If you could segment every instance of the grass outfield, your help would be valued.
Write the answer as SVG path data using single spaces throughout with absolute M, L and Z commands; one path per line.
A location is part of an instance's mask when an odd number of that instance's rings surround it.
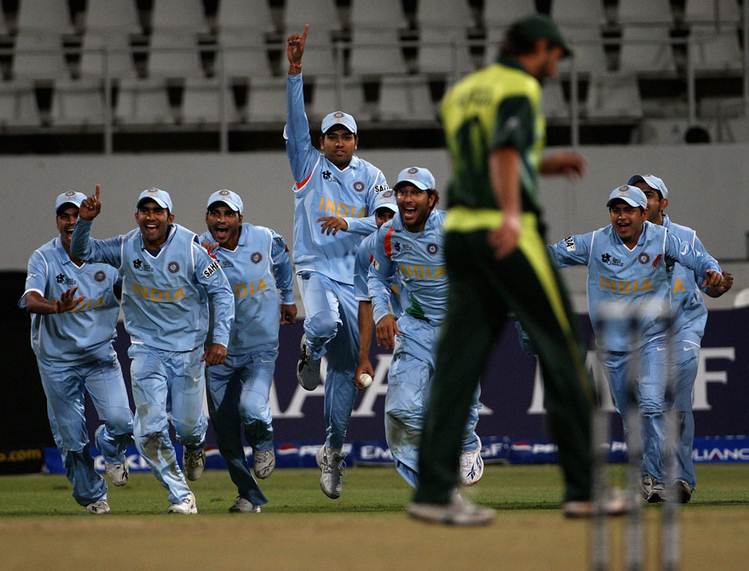
M 550 466 L 490 466 L 479 486 L 464 493 L 479 502 L 500 509 L 497 520 L 488 528 L 462 529 L 426 525 L 411 521 L 402 512 L 411 492 L 391 468 L 354 468 L 346 474 L 343 498 L 334 502 L 321 495 L 317 470 L 278 470 L 262 487 L 271 501 L 262 514 L 227 514 L 235 493 L 226 472 L 208 471 L 194 486 L 200 512 L 199 516 L 166 516 L 166 494 L 150 474 L 133 474 L 127 488 L 110 490 L 111 515 L 95 517 L 88 514 L 71 499 L 69 483 L 60 475 L 0 476 L 0 569 L 79 569 L 95 565 L 108 569 L 319 569 L 583 569 L 588 566 L 588 523 L 565 521 L 559 513 L 560 480 L 557 468 Z M 698 465 L 699 491 L 682 513 L 683 543 L 683 569 L 747 569 L 749 549 L 749 466 L 739 465 Z M 658 506 L 648 506 L 645 511 L 651 568 L 656 566 Z M 612 526 L 619 534 L 613 539 L 616 562 L 620 563 L 622 520 Z M 621 467 L 614 467 L 614 480 L 621 480 Z

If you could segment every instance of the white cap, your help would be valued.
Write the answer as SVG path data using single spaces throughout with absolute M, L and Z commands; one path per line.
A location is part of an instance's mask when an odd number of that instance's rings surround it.
M 352 133 L 357 135 L 357 125 L 353 116 L 341 111 L 334 111 L 324 117 L 321 124 L 321 130 L 323 134 L 327 133 L 331 128 L 337 125 L 341 125 L 347 129 Z
M 387 208 L 396 213 L 398 212 L 398 208 L 394 198 L 394 191 L 389 188 L 384 189 L 386 190 L 381 190 L 376 193 L 375 202 L 375 211 L 381 208 Z
M 166 191 L 154 187 L 143 190 L 138 197 L 137 206 L 145 199 L 150 199 L 157 203 L 160 207 L 168 209 L 171 213 L 173 210 L 172 202 L 170 196 Z
M 221 189 L 211 194 L 207 203 L 207 208 L 210 208 L 213 203 L 220 202 L 225 203 L 230 209 L 241 214 L 243 213 L 243 202 L 240 196 L 234 192 L 228 189 Z
M 397 189 L 399 185 L 406 184 L 410 184 L 422 190 L 429 190 L 436 189 L 436 182 L 434 177 L 428 169 L 414 166 L 404 169 L 399 173 L 397 181 L 393 188 Z
M 55 212 L 57 213 L 62 206 L 66 204 L 71 204 L 79 208 L 83 201 L 87 198 L 85 194 L 77 191 L 70 190 L 60 194 L 56 197 L 55 204 Z
M 659 192 L 662 198 L 668 198 L 668 190 L 663 180 L 660 178 L 652 174 L 648 174 L 644 175 L 632 175 L 626 184 L 633 185 L 638 182 L 643 182 L 653 189 Z
M 607 207 L 611 207 L 612 202 L 616 200 L 621 200 L 633 207 L 639 207 L 647 210 L 647 199 L 642 191 L 637 187 L 629 185 L 622 185 L 612 190 L 607 201 Z

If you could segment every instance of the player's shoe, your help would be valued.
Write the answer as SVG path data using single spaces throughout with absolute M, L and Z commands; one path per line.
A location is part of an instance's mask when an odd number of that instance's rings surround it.
M 167 510 L 167 513 L 171 513 L 185 515 L 197 514 L 198 513 L 195 496 L 191 491 L 186 498 L 180 502 L 171 504 Z
M 301 340 L 300 349 L 300 357 L 297 364 L 297 379 L 300 385 L 306 390 L 311 391 L 316 389 L 320 383 L 320 372 L 321 360 L 312 358 L 306 343 L 306 335 L 303 335 Z
M 205 468 L 206 456 L 205 452 L 203 448 L 194 449 L 190 450 L 186 445 L 183 449 L 183 464 L 186 476 L 188 480 L 193 481 L 198 480 L 202 475 Z
M 475 484 L 482 478 L 484 471 L 484 462 L 481 456 L 482 445 L 479 438 L 477 450 L 471 451 L 465 451 L 461 453 L 460 460 L 460 476 L 461 484 L 465 486 L 471 486 Z
M 129 473 L 126 459 L 124 462 L 115 464 L 105 463 L 105 474 L 113 485 L 119 487 L 123 487 L 128 483 Z
M 453 493 L 450 502 L 446 504 L 412 503 L 407 507 L 407 513 L 413 518 L 432 523 L 461 526 L 478 526 L 490 524 L 497 514 L 493 509 L 476 505 L 464 499 L 459 494 Z
M 641 494 L 644 500 L 649 503 L 661 503 L 665 501 L 666 497 L 664 484 L 656 480 L 648 474 L 647 474 L 642 477 L 641 484 Z
M 272 447 L 271 449 L 262 451 L 254 450 L 253 453 L 253 472 L 256 477 L 260 479 L 267 479 L 275 469 L 276 462 L 274 449 Z
M 589 500 L 571 501 L 564 502 L 562 509 L 564 517 L 571 519 L 590 518 L 595 516 L 597 512 L 595 504 Z M 625 495 L 619 490 L 613 490 L 609 497 L 605 500 L 602 507 L 604 515 L 609 516 L 620 516 L 629 512 L 629 504 Z
M 338 499 L 342 491 L 342 480 L 345 469 L 345 464 L 344 457 L 339 450 L 330 450 L 323 445 L 316 454 L 316 461 L 321 470 L 320 485 L 321 489 L 325 495 L 332 499 Z
M 674 483 L 675 492 L 675 496 L 678 502 L 684 504 L 689 503 L 691 499 L 694 489 L 685 480 L 677 479 Z
M 101 499 L 97 501 L 90 504 L 86 505 L 86 512 L 96 515 L 100 515 L 105 514 L 111 512 L 111 509 L 106 499 Z
M 234 513 L 261 513 L 261 507 L 253 504 L 247 499 L 241 496 L 237 496 L 233 504 L 228 511 Z

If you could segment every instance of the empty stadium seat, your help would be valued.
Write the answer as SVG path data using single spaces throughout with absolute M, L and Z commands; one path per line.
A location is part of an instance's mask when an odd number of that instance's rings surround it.
M 182 120 L 184 124 L 217 123 L 221 121 L 221 104 L 220 83 L 216 80 L 190 79 L 185 84 L 182 108 Z M 227 89 L 225 95 L 226 115 L 227 121 L 235 123 L 238 119 L 238 115 L 231 95 Z
M 637 78 L 634 74 L 613 74 L 593 77 L 589 86 L 586 107 L 588 118 L 639 118 L 643 117 L 642 104 Z
M 396 29 L 408 28 L 408 22 L 403 11 L 401 0 L 379 0 L 376 2 L 369 0 L 352 0 L 350 21 L 352 29 L 381 29 L 385 28 Z
M 224 28 L 219 33 L 219 45 L 223 48 L 224 70 L 227 77 L 270 77 L 272 73 L 266 51 L 264 39 L 261 32 L 256 30 L 244 29 L 246 30 Z
M 341 30 L 341 25 L 337 8 L 334 0 L 286 0 L 284 18 L 286 35 L 294 33 L 302 33 L 306 23 L 310 25 L 309 38 L 318 42 L 326 42 L 330 40 L 330 32 Z
M 599 74 L 605 72 L 607 68 L 603 42 L 598 25 L 578 26 L 571 27 L 561 26 L 564 36 L 573 48 L 574 58 L 565 58 L 559 62 L 559 71 L 566 72 L 570 70 L 574 61 L 575 69 L 580 72 Z
M 684 135 L 689 125 L 687 118 L 676 118 L 672 119 L 647 119 L 642 122 L 639 129 L 638 142 L 642 144 L 655 145 L 676 145 L 685 143 Z
M 350 63 L 351 73 L 360 75 L 375 74 L 379 75 L 405 73 L 406 67 L 399 45 L 399 34 L 397 30 L 388 29 L 380 30 L 353 30 L 352 35 L 352 43 Z
M 417 21 L 420 28 L 457 28 L 465 30 L 474 26 L 474 20 L 469 6 L 465 0 L 419 0 L 417 11 Z
M 217 15 L 217 26 L 220 31 L 233 30 L 252 30 L 260 32 L 269 32 L 274 30 L 274 26 L 267 0 L 220 0 Z
M 80 77 L 95 77 L 102 78 L 105 74 L 105 57 L 106 61 L 107 72 L 111 78 L 131 78 L 135 76 L 135 70 L 130 49 L 129 33 L 114 29 L 106 32 L 87 30 L 83 37 L 82 52 L 80 63 Z M 104 49 L 105 45 L 110 51 L 105 54 Z
M 738 5 L 737 0 L 686 0 L 684 18 L 686 22 L 691 23 L 725 22 L 737 24 L 740 20 L 740 11 Z
M 737 292 L 734 299 L 733 307 L 740 308 L 749 306 L 749 288 L 745 288 Z
M 306 77 L 310 77 L 320 75 L 335 75 L 337 68 L 336 50 L 330 42 L 319 42 L 310 38 L 307 43 L 304 54 L 303 63 L 303 73 Z M 284 59 L 281 65 L 284 74 L 288 63 L 284 55 Z M 342 58 L 342 53 L 338 51 Z
M 309 108 L 311 121 L 319 122 L 327 114 L 334 110 L 342 110 L 351 114 L 359 121 L 368 118 L 364 105 L 364 97 L 362 85 L 358 81 L 346 78 L 342 80 L 341 98 L 338 100 L 336 84 L 334 78 L 320 78 L 316 79 L 311 104 Z
M 484 1 L 483 18 L 484 27 L 488 29 L 494 27 L 507 27 L 516 20 L 527 15 L 536 13 L 536 9 L 534 0 L 514 0 L 510 2 L 490 1 Z
M 657 24 L 671 24 L 673 20 L 673 16 L 669 0 L 619 0 L 618 5 L 618 21 L 622 24 L 638 23 Z
M 501 43 L 504 39 L 507 29 L 508 28 L 495 28 L 488 29 L 485 41 L 484 64 L 487 65 L 496 63 L 500 50 Z
M 730 118 L 725 122 L 728 133 L 728 138 L 730 142 L 749 143 L 749 117 L 741 117 L 737 118 Z
M 474 68 L 466 40 L 465 30 L 459 29 L 452 29 L 424 28 L 420 30 L 419 48 L 417 62 L 418 68 L 421 73 L 433 73 L 459 75 L 465 74 Z
M 151 40 L 148 65 L 149 77 L 166 77 L 170 78 L 189 77 L 203 77 L 202 67 L 197 46 L 197 37 L 193 31 L 166 30 L 154 31 L 151 36 Z
M 735 71 L 742 69 L 742 54 L 740 49 L 737 29 L 734 25 L 724 24 L 719 31 L 713 25 L 696 25 L 691 26 L 690 37 L 690 46 L 692 61 L 696 71 Z
M 17 32 L 46 32 L 60 35 L 73 32 L 69 15 L 67 2 L 59 0 L 22 0 L 19 6 L 17 18 Z
M 161 80 L 124 80 L 120 82 L 118 98 L 115 113 L 116 120 L 123 125 L 143 125 L 150 124 L 157 125 L 170 124 L 174 122 L 174 117 L 169 104 L 165 82 Z
M 15 81 L 10 83 L 0 83 L 0 126 L 5 127 L 38 127 L 41 123 L 39 112 L 33 87 L 30 82 L 19 81 Z
M 382 80 L 378 109 L 378 116 L 380 120 L 390 121 L 394 120 L 403 121 L 428 121 L 436 119 L 436 111 L 430 95 L 429 88 L 426 78 L 422 76 L 385 76 Z
M 551 16 L 555 22 L 562 25 L 583 26 L 600 26 L 605 20 L 602 0 L 553 0 L 552 5 Z
M 565 119 L 570 117 L 570 108 L 565 100 L 560 80 L 551 79 L 546 81 L 542 93 L 542 106 L 545 116 L 550 119 Z
M 13 74 L 15 78 L 38 79 L 46 79 L 50 80 L 68 77 L 68 69 L 62 51 L 62 44 L 60 35 L 46 32 L 19 32 L 16 38 L 13 63 Z M 41 50 L 35 54 L 34 50 Z
M 251 122 L 280 122 L 286 120 L 287 113 L 286 78 L 252 78 L 250 83 L 248 107 L 248 120 Z
M 54 125 L 68 126 L 104 125 L 104 95 L 101 82 L 84 80 L 76 81 L 65 80 L 56 82 L 53 97 L 51 111 L 51 120 Z
M 154 0 L 151 21 L 152 29 L 156 31 L 171 30 L 189 31 L 194 33 L 206 31 L 207 25 L 203 8 L 203 4 L 201 0 Z
M 141 32 L 135 0 L 88 0 L 85 15 L 85 30 L 89 32 L 93 31 L 102 32 L 137 33 Z
M 622 46 L 620 54 L 620 69 L 624 71 L 652 72 L 673 71 L 675 67 L 670 42 L 670 35 L 668 26 L 639 26 L 633 25 L 624 27 L 622 35 Z

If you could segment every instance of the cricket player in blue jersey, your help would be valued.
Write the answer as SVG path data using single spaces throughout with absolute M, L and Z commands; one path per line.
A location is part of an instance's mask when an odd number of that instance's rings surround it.
M 87 197 L 80 192 L 70 191 L 58 195 L 55 202 L 56 222 L 59 235 L 36 250 L 29 259 L 25 290 L 18 305 L 32 313 L 31 340 L 46 398 L 49 422 L 57 446 L 62 456 L 67 476 L 73 487 L 73 498 L 91 514 L 102 514 L 110 512 L 107 496 L 107 485 L 95 469 L 89 450 L 85 413 L 85 393 L 89 393 L 100 419 L 104 422 L 96 432 L 96 445 L 105 458 L 105 472 L 115 486 L 125 486 L 129 475 L 124 451 L 132 438 L 132 415 L 120 366 L 113 344 L 118 316 L 120 279 L 116 270 L 107 265 L 86 263 L 70 253 L 71 237 L 78 220 L 80 204 Z
M 127 234 L 104 240 L 90 239 L 91 223 L 101 210 L 100 188 L 97 184 L 96 193 L 81 204 L 79 221 L 72 236 L 71 254 L 85 261 L 103 262 L 118 268 L 123 280 L 122 304 L 126 328 L 131 338 L 131 377 L 135 411 L 134 434 L 136 446 L 156 477 L 168 491 L 169 513 L 197 514 L 196 501 L 178 464 L 169 433 L 169 420 L 184 448 L 183 461 L 187 478 L 193 480 L 201 476 L 205 463 L 203 445 L 208 422 L 202 410 L 205 391 L 204 361 L 207 365 L 222 364 L 226 356 L 234 310 L 234 300 L 230 285 L 218 262 L 210 257 L 193 232 L 174 223 L 173 202 L 166 191 L 152 187 L 141 192 L 136 203 L 135 219 L 138 227 Z M 204 348 L 209 328 L 211 319 L 211 339 Z
M 225 362 L 206 367 L 210 412 L 220 451 L 227 463 L 230 475 L 239 492 L 229 512 L 258 513 L 267 500 L 251 475 L 242 444 L 241 433 L 245 434 L 247 442 L 253 449 L 252 473 L 261 480 L 269 477 L 275 467 L 272 420 L 269 397 L 278 351 L 279 323 L 294 323 L 297 313 L 292 285 L 293 273 L 287 247 L 282 237 L 273 230 L 243 222 L 243 201 L 239 195 L 227 188 L 211 193 L 207 203 L 206 224 L 209 230 L 201 236 L 201 241 L 220 264 L 234 292 L 235 314 Z
M 678 410 L 680 438 L 676 454 L 678 471 L 674 482 L 679 502 L 688 503 L 696 486 L 696 478 L 692 456 L 694 436 L 693 391 L 699 364 L 699 352 L 708 314 L 701 292 L 702 277 L 678 263 L 673 268 L 671 295 L 674 320 L 675 344 L 674 374 L 675 384 L 674 404 Z M 632 176 L 626 183 L 641 188 L 647 199 L 648 222 L 662 226 L 685 242 L 690 244 L 696 252 L 704 254 L 705 249 L 695 230 L 672 222 L 665 210 L 669 204 L 669 191 L 663 179 L 652 174 Z M 717 286 L 705 288 L 704 293 L 715 298 L 720 297 L 733 286 L 733 275 L 724 271 L 722 282 Z
M 388 388 L 385 406 L 385 425 L 387 441 L 394 458 L 397 471 L 415 489 L 418 483 L 418 449 L 424 422 L 424 415 L 435 367 L 437 337 L 447 309 L 447 275 L 444 264 L 443 243 L 444 211 L 434 209 L 438 199 L 435 179 L 428 169 L 413 166 L 402 170 L 393 188 L 400 213 L 378 230 L 373 261 L 369 271 L 368 282 L 378 343 L 394 351 L 388 377 Z M 479 392 L 477 388 L 464 432 L 460 462 L 461 483 L 472 486 L 482 478 L 484 467 L 481 453 L 481 442 L 475 431 L 479 416 Z M 397 273 L 401 286 L 399 299 L 404 312 L 397 319 L 390 309 L 390 284 Z
M 362 237 L 376 230 L 374 215 L 377 192 L 388 189 L 385 177 L 379 169 L 354 155 L 358 142 L 357 124 L 352 116 L 341 111 L 331 112 L 321 122 L 320 151 L 313 147 L 304 107 L 302 65 L 304 49 L 309 27 L 305 26 L 304 34 L 293 34 L 287 39 L 288 77 L 288 117 L 284 132 L 292 174 L 296 183 L 293 187 L 295 202 L 293 259 L 306 315 L 297 375 L 300 384 L 309 391 L 319 386 L 321 357 L 325 356 L 328 364 L 325 382 L 324 419 L 326 430 L 325 445 L 317 456 L 321 471 L 320 485 L 323 492 L 332 499 L 340 498 L 344 463 L 342 449 L 356 393 L 354 378 L 358 357 L 357 307 L 353 283 L 355 254 Z M 344 217 L 347 232 L 333 232 L 326 217 Z
M 594 327 L 602 322 L 601 310 L 604 304 L 619 301 L 642 304 L 660 301 L 669 304 L 674 263 L 678 263 L 693 272 L 703 287 L 717 287 L 722 281 L 720 266 L 707 252 L 697 250 L 692 243 L 683 241 L 667 228 L 647 222 L 647 199 L 639 188 L 627 184 L 611 190 L 607 204 L 611 221 L 610 225 L 585 234 L 570 236 L 549 247 L 551 257 L 558 266 L 586 265 L 588 269 L 587 285 L 589 311 Z M 626 327 L 615 324 L 607 326 L 605 338 L 598 340 L 604 356 L 604 365 L 615 406 L 621 416 L 625 410 L 627 368 L 635 350 L 639 352 L 638 404 L 644 422 L 641 495 L 649 502 L 653 503 L 665 500 L 665 480 L 662 454 L 665 446 L 666 375 L 666 324 L 656 315 L 642 316 L 640 324 L 641 343 L 634 347 Z

